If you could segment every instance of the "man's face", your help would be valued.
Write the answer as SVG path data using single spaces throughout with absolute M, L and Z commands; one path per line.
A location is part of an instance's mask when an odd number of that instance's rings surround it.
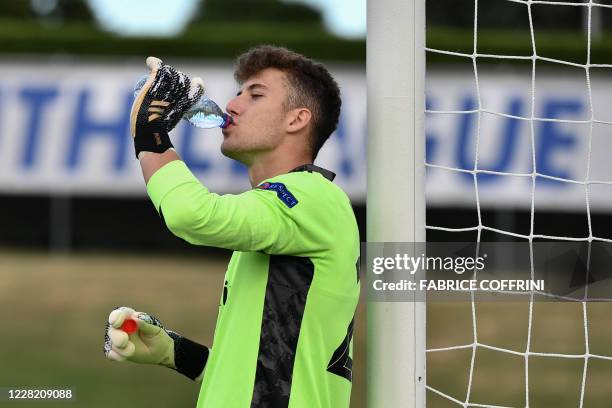
M 221 148 L 222 153 L 228 157 L 238 160 L 248 165 L 257 154 L 272 150 L 280 144 L 285 134 L 284 127 L 285 111 L 284 104 L 287 99 L 286 75 L 278 69 L 268 68 L 248 79 L 242 86 L 240 92 L 226 105 L 226 110 L 232 117 L 235 122 L 223 130 L 224 139 Z

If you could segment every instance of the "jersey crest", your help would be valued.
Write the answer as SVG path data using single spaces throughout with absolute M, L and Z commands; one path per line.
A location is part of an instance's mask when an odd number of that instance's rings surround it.
M 298 201 L 295 197 L 287 188 L 283 183 L 275 182 L 265 182 L 257 186 L 258 189 L 268 190 L 275 191 L 278 197 L 287 207 L 291 208 L 298 204 Z

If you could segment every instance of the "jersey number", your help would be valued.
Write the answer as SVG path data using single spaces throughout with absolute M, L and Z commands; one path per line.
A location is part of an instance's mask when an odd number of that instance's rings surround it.
M 354 318 L 348 326 L 346 337 L 334 352 L 327 368 L 327 371 L 347 379 L 348 381 L 352 381 L 352 369 L 353 361 L 349 354 L 350 350 L 350 343 L 352 342 Z

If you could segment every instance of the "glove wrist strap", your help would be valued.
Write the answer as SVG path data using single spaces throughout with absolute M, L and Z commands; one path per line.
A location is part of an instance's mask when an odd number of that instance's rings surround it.
M 178 372 L 193 380 L 200 376 L 206 365 L 209 354 L 209 350 L 207 347 L 192 341 L 184 337 L 180 337 L 174 340 L 174 363 Z
M 134 138 L 135 156 L 138 158 L 139 153 L 143 151 L 158 153 L 162 153 L 173 147 L 168 134 L 159 124 L 153 123 L 146 123 L 148 124 L 136 126 L 136 134 Z

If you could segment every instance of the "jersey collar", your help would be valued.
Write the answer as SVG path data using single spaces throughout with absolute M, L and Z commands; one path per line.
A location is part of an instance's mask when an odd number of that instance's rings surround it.
M 301 171 L 315 172 L 319 173 L 325 177 L 327 179 L 331 181 L 335 178 L 336 174 L 333 172 L 329 170 L 320 167 L 313 164 L 305 164 L 300 166 L 299 166 L 290 171 L 291 172 L 303 172 Z

